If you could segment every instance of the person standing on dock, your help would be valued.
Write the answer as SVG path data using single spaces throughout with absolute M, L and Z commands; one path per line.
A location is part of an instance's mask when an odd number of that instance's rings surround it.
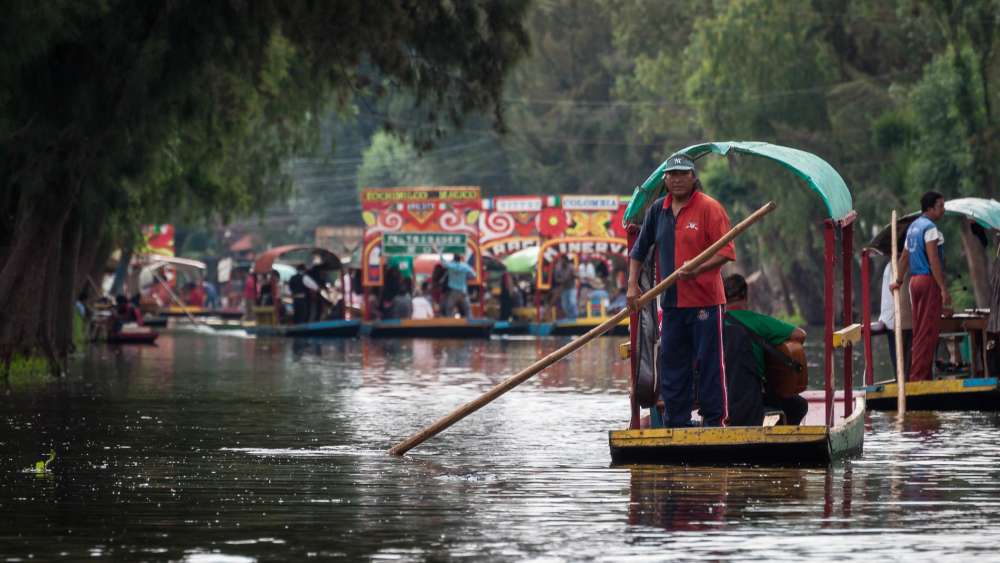
M 685 264 L 714 243 L 730 229 L 730 220 L 722 205 L 702 192 L 693 161 L 685 156 L 676 156 L 669 159 L 665 168 L 665 182 L 668 195 L 655 201 L 647 211 L 638 237 L 630 253 L 627 298 L 630 310 L 636 310 L 640 295 L 639 278 L 643 263 L 653 246 L 657 247 L 658 271 L 661 277 L 679 270 L 679 281 L 660 296 L 660 305 L 662 310 L 661 351 L 658 361 L 661 394 L 665 404 L 667 426 L 682 427 L 691 425 L 692 391 L 696 363 L 699 378 L 697 388 L 700 411 L 705 426 L 726 426 L 728 414 L 728 405 L 723 357 L 723 308 L 726 301 L 720 269 L 727 262 L 735 259 L 735 250 L 731 242 L 698 268 L 686 268 Z
M 904 248 L 899 261 L 897 276 L 890 288 L 894 290 L 900 287 L 907 270 L 911 275 L 909 286 L 912 308 L 913 341 L 909 381 L 927 381 L 932 379 L 933 365 L 940 332 L 940 320 L 944 307 L 950 307 L 951 301 L 943 270 L 943 251 L 944 237 L 934 223 L 945 214 L 944 197 L 939 193 L 930 190 L 921 197 L 921 214 L 907 229 Z

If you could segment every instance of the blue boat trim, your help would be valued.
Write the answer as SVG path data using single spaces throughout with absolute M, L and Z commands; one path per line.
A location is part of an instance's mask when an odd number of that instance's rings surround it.
M 884 385 L 872 385 L 864 387 L 864 391 L 867 392 L 880 392 L 884 390 Z
M 973 378 L 967 379 L 963 381 L 963 387 L 975 387 L 996 386 L 998 382 L 998 379 L 994 377 L 987 378 Z

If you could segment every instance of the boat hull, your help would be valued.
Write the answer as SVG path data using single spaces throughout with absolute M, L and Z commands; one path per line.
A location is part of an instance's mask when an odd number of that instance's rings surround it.
M 492 334 L 499 335 L 526 335 L 530 334 L 531 323 L 527 321 L 496 321 L 492 329 Z
M 424 338 L 489 338 L 494 322 L 488 319 L 459 319 L 435 318 L 433 319 L 412 319 L 388 320 L 365 324 L 364 330 L 367 335 L 373 338 L 417 337 Z
M 148 344 L 154 344 L 159 335 L 156 331 L 141 331 L 135 332 L 123 331 L 117 334 L 108 335 L 107 342 L 113 344 L 137 344 L 141 345 Z
M 143 316 L 143 325 L 148 327 L 157 328 L 163 328 L 167 327 L 168 323 L 168 318 L 164 316 Z
M 856 398 L 855 409 L 849 418 L 838 417 L 839 424 L 829 428 L 823 425 L 709 428 L 665 428 L 610 431 L 609 436 L 612 464 L 723 464 L 748 463 L 789 466 L 796 465 L 822 466 L 840 458 L 860 454 L 863 449 L 864 428 L 863 415 L 865 407 L 863 398 Z
M 970 410 L 996 411 L 1000 410 L 1000 385 L 995 377 L 983 378 L 949 379 L 928 381 L 906 382 L 906 410 L 972 411 Z M 880 411 L 897 411 L 898 388 L 896 383 L 885 382 L 866 387 L 867 408 Z
M 358 320 L 333 320 L 329 321 L 321 321 L 296 325 L 261 325 L 245 327 L 247 332 L 258 336 L 269 336 L 315 338 L 347 338 L 356 337 L 360 331 L 362 323 Z

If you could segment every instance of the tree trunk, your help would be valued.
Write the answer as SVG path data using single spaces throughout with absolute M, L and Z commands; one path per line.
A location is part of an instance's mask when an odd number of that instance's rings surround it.
M 22 213 L 11 250 L 0 274 L 0 360 L 8 364 L 14 354 L 33 355 L 41 351 L 54 360 L 55 356 L 51 341 L 47 342 L 39 335 L 50 334 L 49 328 L 45 326 L 47 309 L 50 305 L 48 292 L 39 290 L 47 287 L 58 274 L 58 268 L 50 273 L 51 258 L 61 244 L 62 232 L 70 207 L 53 217 L 32 206 Z
M 989 307 L 990 289 L 985 251 L 978 238 L 971 232 L 970 224 L 963 220 L 961 230 L 963 248 L 968 264 L 969 278 L 975 297 L 976 307 Z
M 77 294 L 76 271 L 80 253 L 83 226 L 79 216 L 79 212 L 75 211 L 71 215 L 64 229 L 58 269 L 57 279 L 53 280 L 56 287 L 56 294 L 54 304 L 54 308 L 51 312 L 54 321 L 53 330 L 55 351 L 61 364 L 65 367 L 68 354 L 73 350 L 74 303 Z

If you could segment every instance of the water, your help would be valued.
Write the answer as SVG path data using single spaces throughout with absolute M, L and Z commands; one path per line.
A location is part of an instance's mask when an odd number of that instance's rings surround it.
M 315 559 L 374 560 L 780 560 L 996 558 L 1000 519 L 1000 417 L 983 413 L 911 413 L 900 426 L 892 414 L 871 413 L 863 457 L 823 468 L 691 467 L 610 468 L 606 432 L 627 423 L 626 366 L 615 354 L 619 338 L 604 338 L 399 459 L 386 455 L 386 449 L 565 341 L 340 341 L 306 342 L 177 331 L 163 334 L 158 347 L 96 348 L 76 362 L 73 375 L 59 382 L 9 388 L 0 404 L 0 561 L 91 558 L 193 561 L 234 561 Z M 52 448 L 57 457 L 46 472 L 36 473 L 33 466 Z

